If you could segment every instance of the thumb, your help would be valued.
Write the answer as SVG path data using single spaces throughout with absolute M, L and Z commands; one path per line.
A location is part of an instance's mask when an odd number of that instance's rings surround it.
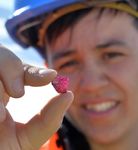
M 48 138 L 50 138 L 54 132 L 58 131 L 57 130 L 60 126 L 64 116 L 67 110 L 71 104 L 73 100 L 74 97 L 72 92 L 68 91 L 66 93 L 62 94 L 59 95 L 53 98 L 44 108 L 41 112 L 41 113 L 37 115 L 25 125 L 25 129 L 24 127 L 19 134 L 19 138 L 21 143 L 21 145 L 23 148 L 23 150 L 30 149 L 39 149 L 41 145 L 45 143 Z M 23 147 L 27 145 L 29 145 L 23 142 L 28 140 L 30 147 Z M 28 139 L 20 139 L 20 137 L 24 137 L 23 136 L 27 138 Z
M 41 86 L 46 85 L 52 81 L 56 77 L 57 73 L 56 71 L 51 69 L 43 68 L 32 66 L 25 64 L 24 67 L 24 79 L 25 85 L 36 86 Z

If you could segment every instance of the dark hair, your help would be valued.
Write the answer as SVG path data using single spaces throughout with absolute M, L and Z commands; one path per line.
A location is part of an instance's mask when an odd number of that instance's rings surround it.
M 70 13 L 63 16 L 57 20 L 51 25 L 50 26 L 47 31 L 47 38 L 49 43 L 53 42 L 53 41 L 67 29 L 75 24 L 79 19 L 83 17 L 87 14 L 92 10 L 92 8 L 88 8 L 86 9 L 80 10 L 73 12 Z
M 96 8 L 94 8 L 90 7 L 92 8 L 88 8 L 81 10 L 76 11 L 65 15 L 58 19 L 51 25 L 50 26 L 47 31 L 47 36 L 46 34 L 48 42 L 51 43 L 55 41 L 58 36 L 62 34 L 65 30 L 77 23 L 77 21 L 79 21 L 82 17 L 86 16 L 89 12 Z M 122 12 L 116 9 L 106 8 L 99 8 L 99 12 L 97 18 L 98 20 L 103 13 L 105 9 L 106 10 L 108 9 L 113 16 L 114 14 L 114 16 L 120 12 Z M 137 30 L 138 28 L 138 18 L 134 17 L 134 25 Z

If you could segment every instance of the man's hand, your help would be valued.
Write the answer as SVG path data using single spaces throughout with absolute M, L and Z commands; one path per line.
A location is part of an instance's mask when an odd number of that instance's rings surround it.
M 14 121 L 5 107 L 6 107 L 10 97 L 18 98 L 23 96 L 25 92 L 24 91 L 24 85 L 37 86 L 41 86 L 46 85 L 53 81 L 57 74 L 55 70 L 40 68 L 36 67 L 25 64 L 23 64 L 19 58 L 10 51 L 4 47 L 0 45 L 0 149 L 5 150 L 38 150 L 41 145 L 60 127 L 63 117 L 67 109 L 70 105 L 73 99 L 73 95 L 72 92 L 68 91 L 64 94 L 60 94 L 49 101 L 49 102 L 43 109 L 40 114 L 38 114 L 34 117 L 26 124 L 22 124 L 14 122 Z

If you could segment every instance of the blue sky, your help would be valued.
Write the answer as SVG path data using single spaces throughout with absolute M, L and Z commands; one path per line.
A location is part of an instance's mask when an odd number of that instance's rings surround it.
M 14 0 L 1 0 L 0 2 L 0 6 L 10 9 L 14 8 L 13 7 L 13 4 Z
M 14 9 L 14 0 L 0 0 L 0 11 L 1 9 L 0 18 L 0 30 L 1 28 L 0 37 L 0 43 L 2 43 L 4 45 L 9 48 L 10 46 L 10 50 L 14 52 L 19 57 L 24 61 L 27 63 L 29 63 L 35 65 L 43 65 L 43 61 L 39 55 L 33 50 L 35 49 L 30 48 L 26 50 L 24 50 L 11 39 L 7 33 L 7 31 L 5 29 L 4 24 L 7 18 L 10 17 Z

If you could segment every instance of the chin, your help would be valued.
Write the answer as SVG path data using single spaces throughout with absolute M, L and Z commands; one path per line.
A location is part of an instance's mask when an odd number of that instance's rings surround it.
M 116 141 L 116 138 L 111 137 L 113 138 L 109 137 L 105 136 L 106 137 L 97 137 L 91 138 L 94 143 L 101 144 L 105 144 L 103 145 L 107 144 L 107 145 L 112 143 Z
M 111 133 L 104 132 L 103 134 L 103 132 L 99 133 L 94 133 L 96 134 L 92 133 L 92 134 L 88 136 L 90 136 L 89 139 L 93 142 L 91 143 L 96 143 L 102 145 L 109 145 L 115 143 L 116 143 L 116 142 L 121 140 L 121 135 L 122 135 L 119 131 L 118 133 L 114 131 L 109 132 Z

